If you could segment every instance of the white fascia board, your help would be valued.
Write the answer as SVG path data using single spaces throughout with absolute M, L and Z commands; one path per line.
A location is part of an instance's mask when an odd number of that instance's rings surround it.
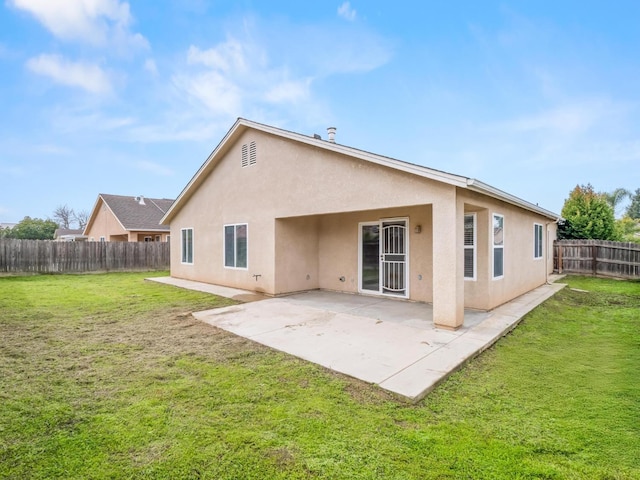
M 561 220 L 561 216 L 555 213 L 540 207 L 489 185 L 476 179 L 468 179 L 466 187 L 470 190 L 483 194 L 539 214 L 555 221 Z
M 190 191 L 192 187 L 199 179 L 201 175 L 209 166 L 226 143 L 235 133 L 241 124 L 253 126 L 253 123 L 240 118 L 239 117 L 231 128 L 222 139 L 216 147 L 210 154 L 205 161 L 183 189 L 167 211 L 160 220 L 159 224 L 168 225 L 167 221 L 172 216 L 173 212 L 182 202 L 183 197 Z

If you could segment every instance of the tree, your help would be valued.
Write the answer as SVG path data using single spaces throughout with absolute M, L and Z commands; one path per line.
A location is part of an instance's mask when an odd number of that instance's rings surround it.
M 632 194 L 629 190 L 622 188 L 618 188 L 610 192 L 602 192 L 600 193 L 613 209 L 615 214 L 617 209 L 620 205 L 626 198 L 630 198 Z
M 6 236 L 9 238 L 24 239 L 35 239 L 50 240 L 54 238 L 55 231 L 58 227 L 57 223 L 49 219 L 45 220 L 35 218 L 33 219 L 27 216 L 23 220 L 13 227 Z
M 85 210 L 79 212 L 74 215 L 74 218 L 78 225 L 78 228 L 84 230 L 88 221 L 89 217 L 89 213 Z
M 570 194 L 569 198 L 565 201 L 561 214 L 566 221 L 564 226 L 561 226 L 560 236 L 564 238 L 587 239 L 617 240 L 617 231 L 615 227 L 615 221 L 613 208 L 601 194 L 596 193 L 591 185 L 577 185 Z
M 616 227 L 618 234 L 620 240 L 626 242 L 631 242 L 640 243 L 640 220 L 633 219 L 625 215 L 622 219 L 616 220 Z
M 69 229 L 71 228 L 71 224 L 75 218 L 75 213 L 73 209 L 69 207 L 65 204 L 56 208 L 53 213 L 53 219 L 59 224 L 60 228 Z
M 629 218 L 636 219 L 640 219 L 640 188 L 636 189 L 634 194 L 630 195 L 631 201 L 630 205 L 627 207 L 626 214 Z

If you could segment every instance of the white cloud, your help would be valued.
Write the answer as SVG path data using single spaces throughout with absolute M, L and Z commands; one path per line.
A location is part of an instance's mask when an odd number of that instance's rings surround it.
M 140 170 L 161 176 L 170 176 L 174 174 L 173 170 L 156 163 L 146 160 L 142 160 L 144 161 L 139 161 L 135 163 L 136 168 Z
M 345 19 L 350 21 L 354 21 L 356 17 L 356 10 L 352 8 L 349 1 L 346 1 L 338 7 L 337 13 L 341 17 Z
M 202 50 L 192 45 L 189 49 L 187 55 L 187 62 L 191 65 L 203 65 L 210 68 L 221 71 L 224 73 L 243 72 L 247 69 L 243 47 L 236 39 L 231 39 L 215 47 L 206 50 Z
M 157 66 L 154 60 L 150 58 L 149 58 L 147 59 L 146 59 L 143 65 L 143 68 L 148 72 L 155 76 L 159 73 L 158 72 Z
M 553 106 L 540 112 L 513 119 L 499 125 L 498 128 L 505 128 L 511 131 L 522 133 L 545 132 L 545 131 L 559 135 L 574 135 L 585 134 L 598 126 L 605 127 L 626 111 L 628 107 L 606 100 L 594 99 L 586 99 L 581 101 L 576 101 Z
M 243 93 L 241 87 L 219 72 L 215 71 L 208 71 L 189 75 L 181 74 L 174 77 L 174 85 L 205 106 L 212 112 L 233 116 L 237 116 L 241 108 Z
M 133 21 L 128 3 L 117 0 L 8 0 L 8 4 L 16 8 L 29 12 L 55 36 L 63 40 L 87 42 L 96 46 L 115 46 L 121 49 L 140 48 L 148 48 L 148 42 L 141 34 L 131 32 L 130 28 Z
M 27 61 L 26 66 L 35 73 L 49 77 L 58 83 L 63 85 L 81 88 L 89 92 L 97 94 L 102 94 L 109 93 L 112 88 L 108 75 L 98 65 L 87 63 L 69 61 L 58 55 L 42 54 Z
M 292 103 L 309 98 L 310 92 L 311 78 L 295 81 L 289 81 L 285 80 L 276 84 L 266 92 L 264 97 L 267 102 L 274 103 L 284 103 L 288 102 Z

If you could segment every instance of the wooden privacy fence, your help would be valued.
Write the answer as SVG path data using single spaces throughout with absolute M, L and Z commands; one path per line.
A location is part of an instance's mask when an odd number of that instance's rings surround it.
M 561 273 L 573 273 L 621 278 L 640 279 L 640 244 L 632 243 L 615 242 L 599 240 L 562 240 L 554 242 L 554 269 Z
M 170 246 L 168 242 L 59 242 L 44 240 L 32 240 L 0 239 L 0 273 L 72 273 L 106 271 L 162 270 L 169 268 L 170 260 Z

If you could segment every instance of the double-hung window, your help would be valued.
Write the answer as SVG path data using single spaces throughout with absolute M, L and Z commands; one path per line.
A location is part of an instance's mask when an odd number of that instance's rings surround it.
M 193 228 L 186 228 L 181 230 L 181 262 L 185 264 L 193 264 Z
M 476 214 L 474 213 L 464 215 L 464 278 L 468 280 L 476 280 Z
M 225 267 L 246 269 L 248 264 L 248 224 L 232 224 L 224 226 L 224 262 Z
M 504 216 L 499 214 L 493 214 L 493 279 L 504 277 Z
M 538 259 L 542 258 L 543 254 L 543 226 L 540 224 L 534 224 L 534 259 Z

